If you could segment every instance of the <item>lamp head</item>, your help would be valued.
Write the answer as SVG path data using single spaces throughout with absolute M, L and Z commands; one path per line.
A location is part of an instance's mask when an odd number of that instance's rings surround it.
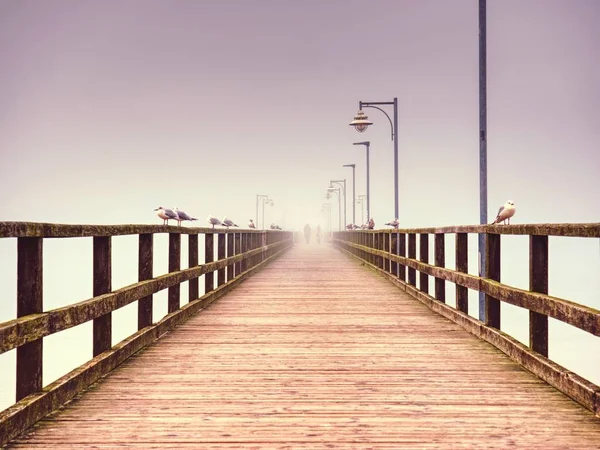
M 366 116 L 362 110 L 359 110 L 357 114 L 355 116 L 353 121 L 349 123 L 350 126 L 354 126 L 357 131 L 360 132 L 365 132 L 368 127 L 369 126 L 373 124 L 373 122 L 369 121 L 367 116 Z

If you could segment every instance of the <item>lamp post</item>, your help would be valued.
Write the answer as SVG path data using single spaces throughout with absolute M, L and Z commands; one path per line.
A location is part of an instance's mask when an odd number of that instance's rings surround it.
M 265 202 L 272 206 L 274 205 L 274 201 L 267 196 L 269 195 L 261 194 L 257 194 L 256 197 L 256 213 L 257 229 L 258 227 L 258 215 L 259 201 L 263 200 L 262 201 L 262 228 L 260 229 L 264 229 L 264 206 Z
M 357 203 L 361 204 L 361 225 L 367 222 L 368 220 L 363 221 L 364 215 L 364 205 L 366 198 L 367 200 L 367 195 L 361 194 L 359 194 L 358 197 Z
M 479 153 L 480 189 L 480 224 L 487 224 L 488 218 L 487 191 L 487 94 L 486 71 L 486 0 L 479 0 L 479 120 L 480 130 L 479 135 L 480 149 Z M 485 249 L 485 234 L 481 233 L 478 237 L 479 265 L 479 276 L 483 278 L 486 274 L 486 267 L 484 255 Z M 479 319 L 485 322 L 485 293 L 479 292 Z
M 341 224 L 341 201 L 340 188 L 335 188 L 331 187 L 327 189 L 326 198 L 330 199 L 332 193 L 336 193 L 338 198 L 338 231 L 342 231 Z
M 343 165 L 343 167 L 351 167 L 352 169 L 353 180 L 352 187 L 352 224 L 354 225 L 356 224 L 355 211 L 355 205 L 356 201 L 355 192 L 355 169 L 356 165 L 354 164 L 345 164 L 347 165 Z
M 367 218 L 367 222 L 370 217 L 370 171 L 369 160 L 370 141 L 365 141 L 361 142 L 356 142 L 352 145 L 364 145 L 366 149 L 366 169 L 367 173 L 366 178 L 366 186 Z
M 344 219 L 343 221 L 344 225 L 344 229 L 347 224 L 346 211 L 346 203 L 347 205 L 346 196 L 346 179 L 342 179 L 344 180 L 330 180 L 330 188 L 333 188 L 333 183 L 337 184 L 343 191 L 344 201 Z
M 365 102 L 359 101 L 359 110 L 353 121 L 349 125 L 354 127 L 359 132 L 364 132 L 373 122 L 369 121 L 367 116 L 362 111 L 363 107 L 368 107 L 377 109 L 385 114 L 390 123 L 391 129 L 391 137 L 394 144 L 394 187 L 395 209 L 395 217 L 399 219 L 398 182 L 398 138 L 397 134 L 398 126 L 398 101 L 395 97 L 392 102 Z M 377 105 L 393 105 L 393 114 L 394 118 L 393 122 L 389 115 L 381 108 Z

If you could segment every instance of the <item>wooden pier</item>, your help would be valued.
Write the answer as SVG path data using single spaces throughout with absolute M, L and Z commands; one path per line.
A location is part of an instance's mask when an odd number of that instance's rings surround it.
M 305 449 L 346 448 L 393 449 L 475 449 L 479 448 L 600 449 L 600 418 L 522 367 L 503 352 L 444 317 L 371 270 L 367 270 L 359 260 L 327 244 L 297 244 L 215 302 L 127 360 L 64 407 L 52 413 L 9 444 L 9 448 L 256 449 L 260 448 Z M 370 254 L 367 246 L 349 240 L 348 252 Z M 396 263 L 413 264 L 405 259 L 397 259 Z

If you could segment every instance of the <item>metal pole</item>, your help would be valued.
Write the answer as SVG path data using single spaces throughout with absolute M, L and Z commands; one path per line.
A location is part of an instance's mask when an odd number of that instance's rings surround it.
M 394 113 L 394 179 L 395 201 L 395 215 L 394 217 L 399 219 L 399 198 L 398 187 L 399 183 L 398 174 L 398 101 L 395 97 L 393 101 Z
M 340 190 L 338 187 L 338 193 L 337 191 L 338 197 L 338 231 L 342 231 L 341 216 L 341 199 Z
M 263 197 L 262 206 L 262 227 L 263 231 L 265 229 L 264 216 L 265 200 Z
M 352 197 L 353 217 L 353 225 L 357 224 L 356 223 L 355 214 L 355 204 L 356 200 L 355 195 L 355 164 L 352 165 L 353 179 L 353 192 Z
M 367 206 L 367 215 L 365 223 L 369 222 L 371 212 L 370 205 L 370 168 L 369 164 L 370 158 L 369 159 L 370 146 L 370 142 L 367 142 L 366 147 L 366 155 L 367 179 L 366 184 Z
M 488 217 L 487 204 L 487 90 L 486 79 L 487 75 L 486 64 L 486 0 L 479 0 L 479 119 L 480 131 L 479 135 L 480 143 L 479 161 L 480 181 L 480 224 L 487 224 Z M 481 233 L 478 240 L 479 252 L 479 276 L 482 277 L 486 275 L 486 267 L 484 254 L 486 235 Z M 485 322 L 485 295 L 481 291 L 479 294 L 479 319 Z
M 256 225 L 258 230 L 259 225 L 258 222 L 258 210 L 259 198 L 259 194 L 257 194 L 256 199 L 256 212 L 255 219 L 257 223 Z
M 342 229 L 345 229 L 347 224 L 347 217 L 346 212 L 347 205 L 346 186 L 346 179 L 344 179 L 343 181 L 344 189 L 343 187 L 344 199 L 344 223 L 343 221 L 344 228 Z

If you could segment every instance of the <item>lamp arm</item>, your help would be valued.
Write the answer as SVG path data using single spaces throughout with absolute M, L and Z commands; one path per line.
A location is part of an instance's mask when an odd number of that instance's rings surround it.
M 385 114 L 385 115 L 388 119 L 391 127 L 391 137 L 392 141 L 394 140 L 395 136 L 395 132 L 393 124 L 391 119 L 389 115 L 381 108 L 380 107 L 367 104 L 364 104 L 363 102 L 362 107 L 365 107 L 374 108 Z

